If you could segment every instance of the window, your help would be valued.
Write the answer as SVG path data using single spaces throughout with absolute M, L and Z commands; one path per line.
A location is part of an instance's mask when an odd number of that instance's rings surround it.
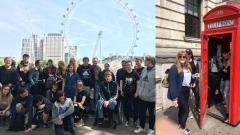
M 201 5 L 200 0 L 185 0 L 185 33 L 186 37 L 189 37 L 200 38 L 200 15 L 201 17 L 200 11 L 200 7 Z

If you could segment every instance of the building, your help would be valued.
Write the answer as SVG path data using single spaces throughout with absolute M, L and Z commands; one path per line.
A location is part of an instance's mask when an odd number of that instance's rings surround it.
M 38 35 L 34 34 L 29 38 L 26 38 L 22 40 L 22 55 L 24 54 L 28 54 L 30 57 L 30 61 L 33 62 L 36 60 L 42 60 L 43 58 L 43 39 L 39 40 L 39 39 Z
M 170 67 L 175 60 L 176 55 L 180 50 L 184 50 L 187 48 L 191 48 L 195 56 L 200 56 L 200 49 L 201 47 L 200 42 L 201 42 L 200 38 L 201 32 L 204 28 L 203 21 L 203 16 L 209 11 L 213 8 L 220 5 L 228 3 L 239 3 L 239 0 L 157 0 L 156 9 L 156 54 L 158 64 L 157 65 L 157 77 L 160 81 L 163 77 L 165 70 Z M 161 103 L 160 108 L 166 108 L 170 102 L 167 102 L 166 96 L 167 90 L 158 83 L 157 88 L 161 90 L 157 90 L 159 96 L 157 102 Z
M 64 38 L 62 34 L 50 33 L 52 34 L 48 34 L 45 38 L 43 44 L 43 59 L 46 60 L 51 59 L 53 60 L 55 64 L 59 61 L 63 61 L 64 59 Z
M 68 63 L 71 58 L 75 58 L 77 61 L 77 55 L 78 47 L 76 46 L 69 46 L 67 52 L 65 54 L 65 63 Z
M 22 40 L 22 49 L 21 53 L 22 55 L 24 54 L 28 54 L 30 57 L 30 62 L 34 62 L 35 60 L 35 53 L 34 49 L 35 51 L 34 44 L 35 44 L 37 40 L 36 37 L 37 37 L 36 35 L 32 35 L 32 37 L 30 38 L 26 38 Z
M 35 56 L 36 60 L 43 60 L 43 45 L 44 47 L 43 43 L 44 45 L 44 39 L 40 39 L 39 44 L 39 46 L 37 48 L 37 52 Z

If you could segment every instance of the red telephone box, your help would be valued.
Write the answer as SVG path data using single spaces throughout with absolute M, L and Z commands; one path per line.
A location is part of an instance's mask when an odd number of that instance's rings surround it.
M 240 4 L 228 4 L 220 6 L 215 8 L 210 11 L 203 17 L 204 25 L 204 30 L 201 34 L 201 64 L 200 87 L 200 111 L 199 124 L 201 129 L 203 125 L 203 120 L 208 108 L 208 84 L 211 79 L 209 79 L 209 55 L 214 55 L 211 53 L 209 53 L 209 49 L 216 44 L 221 44 L 223 48 L 227 45 L 231 46 L 230 47 L 230 82 L 229 105 L 229 109 L 228 113 L 229 115 L 228 120 L 231 125 L 237 125 L 240 121 Z M 213 41 L 215 42 L 210 42 L 210 40 Z

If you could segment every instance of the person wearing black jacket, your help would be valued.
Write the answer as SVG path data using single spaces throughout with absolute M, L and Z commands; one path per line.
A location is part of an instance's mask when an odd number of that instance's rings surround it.
M 19 76 L 17 72 L 16 68 L 11 67 L 12 62 L 12 58 L 8 57 L 7 56 L 4 60 L 5 65 L 1 66 L 0 69 L 0 84 L 3 85 L 9 85 L 13 87 L 14 88 L 12 92 L 12 93 L 14 97 L 17 93 L 17 89 L 16 89 L 17 87 L 16 86 L 19 80 Z
M 44 81 L 45 79 L 47 90 L 49 88 L 50 84 L 54 81 L 56 81 L 57 68 L 53 65 L 53 62 L 50 58 L 47 63 L 47 67 L 43 69 Z
M 89 87 L 89 89 L 92 89 L 94 87 L 95 81 L 95 76 L 93 67 L 89 64 L 89 59 L 88 57 L 84 57 L 83 60 L 83 65 L 79 65 L 79 66 L 77 70 L 78 75 L 79 73 L 80 78 L 83 82 L 85 87 Z
M 142 65 L 142 59 L 138 57 L 136 57 L 135 60 L 135 65 L 134 69 L 139 75 L 140 77 L 141 75 L 141 74 L 144 68 Z
M 41 124 L 46 128 L 48 127 L 48 124 L 49 118 L 51 114 L 51 110 L 53 106 L 53 103 L 46 98 L 40 95 L 35 95 L 37 96 L 34 96 L 33 102 L 33 106 L 35 109 L 35 111 L 33 119 L 33 123 L 31 127 L 32 130 L 36 128 Z
M 83 60 L 83 65 L 79 65 L 78 69 L 77 70 L 78 75 L 79 73 L 80 79 L 81 80 L 82 80 L 84 85 L 84 89 L 89 93 L 90 97 L 90 102 L 89 107 L 90 107 L 89 111 L 92 112 L 94 111 L 96 107 L 95 108 L 94 97 L 94 92 L 93 88 L 94 90 L 95 80 L 95 75 L 94 71 L 93 66 L 89 64 L 89 59 L 88 57 L 84 57 Z
M 11 116 L 9 128 L 9 130 L 16 131 L 20 131 L 25 129 L 26 133 L 27 132 L 31 131 L 32 117 L 32 109 L 33 99 L 32 95 L 29 94 L 26 86 L 21 86 L 20 90 L 19 91 L 19 95 L 15 97 L 12 103 L 10 108 Z
M 32 66 L 29 61 L 29 57 L 31 57 L 27 54 L 24 54 L 23 57 L 23 59 L 17 67 L 17 70 L 20 77 L 20 81 L 22 85 L 26 85 L 30 88 L 29 84 L 30 86 L 29 74 L 32 68 Z
M 102 124 L 103 120 L 103 114 L 104 110 L 108 109 L 109 111 L 113 111 L 115 108 L 117 104 L 117 102 L 116 100 L 118 95 L 117 92 L 117 88 L 116 81 L 115 83 L 112 79 L 111 73 L 110 71 L 106 71 L 104 75 L 105 77 L 105 81 L 101 83 L 100 88 L 100 99 L 98 100 L 97 107 L 96 116 L 95 120 L 94 125 L 98 124 Z M 112 116 L 110 116 L 110 119 L 112 119 L 114 123 L 113 124 L 114 129 L 116 126 L 116 122 L 114 121 Z
M 200 100 L 199 83 L 199 65 L 197 60 L 195 60 L 193 53 L 191 49 L 186 49 L 185 52 L 186 50 L 188 60 L 190 65 L 191 65 L 192 75 L 193 73 L 194 78 L 193 78 L 196 85 L 196 87 L 192 88 L 192 90 L 194 94 L 195 98 L 195 105 L 197 109 L 197 111 L 200 111 L 200 107 L 199 104 Z
M 120 80 L 122 79 L 122 75 L 123 75 L 126 69 L 125 70 L 126 60 L 124 60 L 120 63 L 122 64 L 122 68 L 118 69 L 116 73 L 116 81 L 118 86 L 118 90 L 120 87 Z
M 107 62 L 105 65 L 104 63 L 104 69 L 100 74 L 100 80 L 101 82 L 105 81 L 104 75 L 106 71 L 110 71 L 110 66 Z M 113 82 L 114 80 L 115 82 L 115 76 L 113 72 L 111 72 Z

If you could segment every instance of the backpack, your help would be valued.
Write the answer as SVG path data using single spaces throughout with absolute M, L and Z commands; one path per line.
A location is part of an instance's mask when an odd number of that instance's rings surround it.
M 162 87 L 167 88 L 169 87 L 169 83 L 168 74 L 170 69 L 166 69 L 162 82 Z
M 10 119 L 9 130 L 12 131 L 23 131 L 25 128 L 25 123 L 24 125 L 25 121 L 25 116 L 23 112 L 18 112 L 20 113 L 15 112 L 11 115 Z

